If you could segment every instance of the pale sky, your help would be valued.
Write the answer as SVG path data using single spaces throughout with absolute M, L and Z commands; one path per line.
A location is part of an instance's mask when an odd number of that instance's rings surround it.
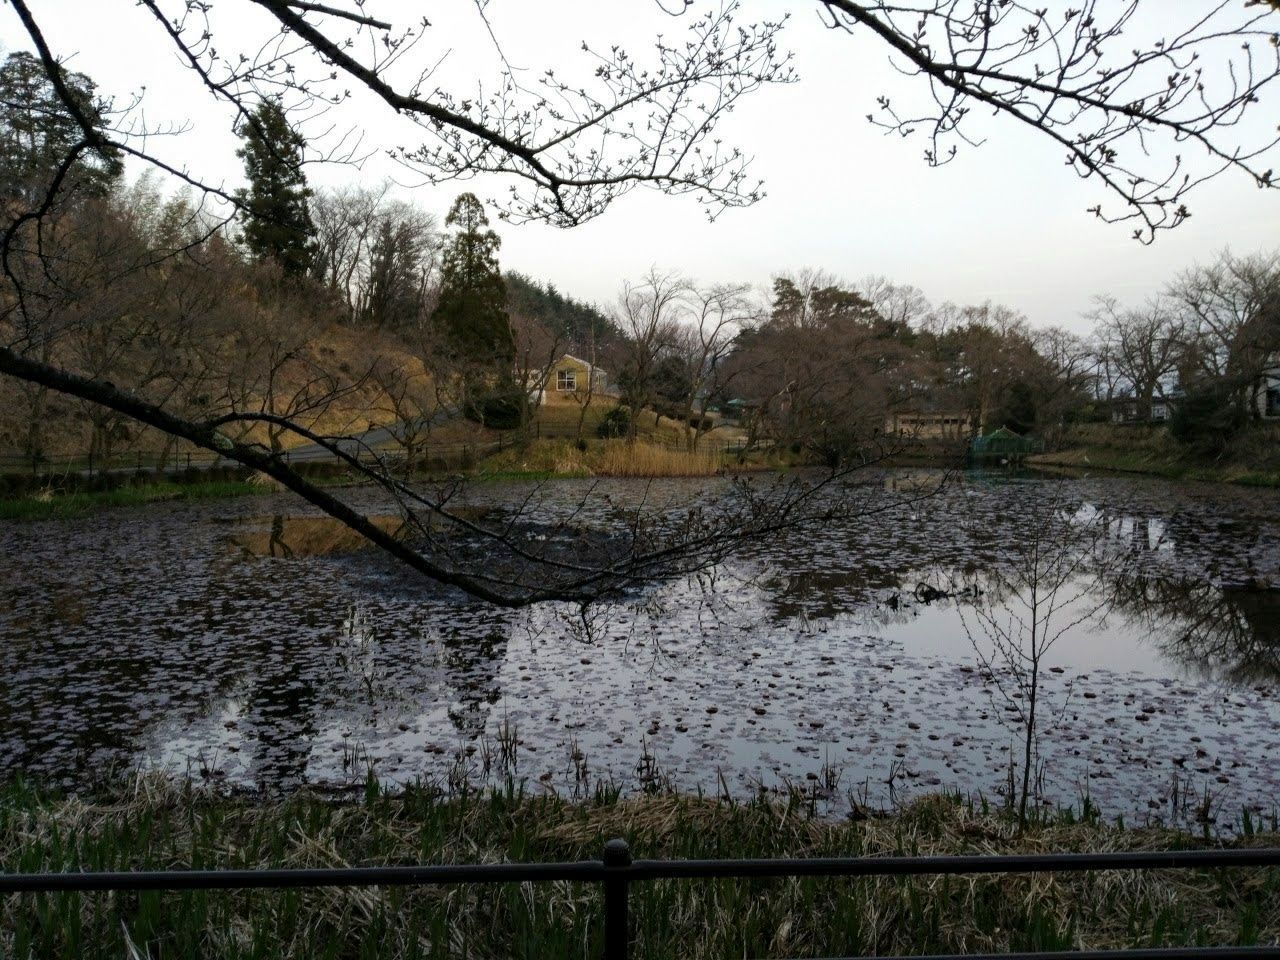
M 794 51 L 801 82 L 756 93 L 742 103 L 720 134 L 755 157 L 752 174 L 765 180 L 768 197 L 751 208 L 728 211 L 710 225 L 696 200 L 640 189 L 617 202 L 602 218 L 575 229 L 500 224 L 502 265 L 554 283 L 564 292 L 608 306 L 622 283 L 655 265 L 702 281 L 766 283 L 777 272 L 813 267 L 855 280 L 873 273 L 918 286 L 935 302 L 1002 302 L 1025 313 L 1034 325 L 1061 324 L 1083 331 L 1091 295 L 1108 292 L 1130 302 L 1155 292 L 1177 272 L 1229 245 L 1238 254 L 1279 247 L 1280 190 L 1262 191 L 1241 174 L 1227 174 L 1191 195 L 1192 220 L 1146 247 L 1130 238 L 1130 227 L 1103 225 L 1084 211 L 1099 200 L 1115 205 L 1094 183 L 1081 181 L 1063 165 L 1062 151 L 1028 130 L 997 118 L 979 118 L 989 141 L 938 170 L 925 166 L 923 139 L 887 136 L 865 120 L 882 91 L 902 102 L 921 89 L 888 65 L 886 46 L 873 38 L 856 38 L 821 27 L 812 3 L 747 0 L 743 17 L 794 12 L 782 44 Z M 102 92 L 123 97 L 146 86 L 143 109 L 147 124 L 190 126 L 188 132 L 150 144 L 164 157 L 233 188 L 242 182 L 231 116 L 183 69 L 152 18 L 131 0 L 34 0 L 32 6 L 55 53 L 95 79 Z M 533 74 L 550 65 L 566 78 L 585 64 L 577 50 L 582 41 L 622 41 L 639 60 L 657 30 L 673 40 L 687 21 L 661 15 L 650 1 L 490 0 L 490 17 L 510 63 Z M 444 58 L 437 77 L 470 86 L 493 75 L 494 49 L 469 0 L 368 0 L 366 12 L 402 23 L 426 13 L 433 25 L 411 61 L 418 67 Z M 412 143 L 413 128 L 380 105 L 358 97 L 313 126 L 361 127 L 372 155 L 361 169 L 345 166 L 310 167 L 314 184 L 410 177 L 375 151 L 386 145 Z M 266 19 L 243 0 L 216 0 L 215 40 L 224 54 L 251 48 Z M 442 217 L 455 195 L 468 188 L 483 198 L 501 193 L 506 184 L 492 178 L 411 190 L 414 200 Z M 0 5 L 0 44 L 7 50 L 29 47 L 12 7 Z M 1204 6 L 1196 0 L 1160 0 L 1161 16 L 1187 16 Z M 1260 103 L 1256 122 L 1275 124 L 1280 102 Z

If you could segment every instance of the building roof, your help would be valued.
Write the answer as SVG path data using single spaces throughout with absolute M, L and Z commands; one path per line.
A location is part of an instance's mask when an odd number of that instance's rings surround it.
M 570 360 L 583 366 L 590 370 L 596 371 L 602 373 L 607 372 L 602 368 L 585 360 L 570 354 L 565 353 L 556 361 L 557 363 L 566 360 Z

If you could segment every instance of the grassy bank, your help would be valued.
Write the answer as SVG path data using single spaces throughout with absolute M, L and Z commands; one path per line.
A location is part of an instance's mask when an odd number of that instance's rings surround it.
M 567 440 L 534 441 L 522 448 L 511 448 L 485 459 L 468 471 L 484 479 L 608 476 L 623 477 L 698 477 L 714 475 L 731 460 L 718 451 L 691 452 L 641 441 L 632 446 L 621 440 L 588 442 L 586 452 Z M 0 498 L 0 520 L 34 520 L 77 517 L 98 509 L 138 505 L 174 499 L 197 500 L 260 494 L 273 488 L 267 484 L 235 479 L 209 479 L 196 475 L 163 480 L 131 479 L 106 489 L 41 489 Z M 347 484 L 356 480 L 348 474 L 336 473 L 330 476 L 314 475 L 311 480 L 323 486 Z
M 0 520 L 33 520 L 79 516 L 96 509 L 137 505 L 173 499 L 197 500 L 230 497 L 264 492 L 264 485 L 238 480 L 198 480 L 193 482 L 164 481 L 139 483 L 103 490 L 86 490 L 62 492 L 46 492 L 0 500 Z
M 926 798 L 889 817 L 837 823 L 811 818 L 803 803 L 735 802 L 663 795 L 621 800 L 611 792 L 579 805 L 515 790 L 447 799 L 426 788 L 388 795 L 370 789 L 362 802 L 336 802 L 305 793 L 275 804 L 208 794 L 166 781 L 144 779 L 93 800 L 48 795 L 17 785 L 0 792 L 0 865 L 11 871 L 298 866 L 596 859 L 606 838 L 625 836 L 636 856 L 673 858 L 984 853 L 1160 849 L 1203 845 L 1180 833 L 1159 829 L 1128 830 L 1062 814 L 1019 834 L 1009 819 L 953 798 Z M 1275 943 L 1280 934 L 1280 879 L 1274 870 L 904 878 L 643 882 L 633 889 L 632 912 L 637 958 L 947 953 L 1166 945 Z M 600 955 L 600 893 L 592 886 L 556 883 L 465 888 L 402 888 L 24 896 L 0 900 L 0 955 L 16 957 L 583 957 Z M 1276 835 L 1255 834 L 1235 843 L 1273 846 Z
M 1095 424 L 1077 425 L 1066 437 L 1062 451 L 1030 457 L 1031 465 L 1077 468 L 1149 475 L 1168 479 L 1232 483 L 1251 486 L 1280 487 L 1280 425 L 1265 423 L 1251 426 L 1232 439 L 1221 453 L 1213 456 L 1199 454 L 1176 441 L 1164 426 Z

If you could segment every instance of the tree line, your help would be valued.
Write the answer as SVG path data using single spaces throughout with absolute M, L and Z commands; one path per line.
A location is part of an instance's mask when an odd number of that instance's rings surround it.
M 21 433 L 33 448 L 69 404 L 94 420 L 91 448 L 138 440 L 138 430 L 217 453 L 290 489 L 425 576 L 506 606 L 547 598 L 584 602 L 649 578 L 703 569 L 739 544 L 857 509 L 833 491 L 844 470 L 784 483 L 767 497 L 731 484 L 713 522 L 701 510 L 633 525 L 627 543 L 584 540 L 570 522 L 530 537 L 517 512 L 492 525 L 452 510 L 453 487 L 419 487 L 345 446 L 374 402 L 407 410 L 400 436 L 430 428 L 443 384 L 455 409 L 486 422 L 524 418 L 541 363 L 566 343 L 610 363 L 632 426 L 655 403 L 683 416 L 694 443 L 718 398 L 743 410 L 754 438 L 799 446 L 828 461 L 862 461 L 858 442 L 880 405 L 926 402 L 930 391 L 953 389 L 987 422 L 987 411 L 1012 411 L 1045 426 L 1075 389 L 1077 344 L 1032 330 L 1014 312 L 992 305 L 939 309 L 940 324 L 895 320 L 913 297 L 879 299 L 868 287 L 788 278 L 754 309 L 742 287 L 692 284 L 656 273 L 625 286 L 607 322 L 523 323 L 496 263 L 498 242 L 476 198 L 459 197 L 435 252 L 420 215 L 377 197 L 365 231 L 324 230 L 325 198 L 302 174 L 317 141 L 289 128 L 290 111 L 325 104 L 340 110 L 357 86 L 419 128 L 425 140 L 394 155 L 433 183 L 498 172 L 515 181 L 498 215 L 570 226 L 603 214 L 614 199 L 639 186 L 695 196 L 714 215 L 764 198 L 742 149 L 721 139 L 718 121 L 761 88 L 793 81 L 792 56 L 778 44 L 787 20 L 744 22 L 737 3 L 674 21 L 685 42 L 663 39 L 637 57 L 631 44 L 586 51 L 589 77 L 547 72 L 532 91 L 505 65 L 482 98 L 436 85 L 432 56 L 393 74 L 390 67 L 439 37 L 382 20 L 364 4 L 226 0 L 189 4 L 173 19 L 144 2 L 159 38 L 237 123 L 248 186 L 228 192 L 191 164 L 166 162 L 138 103 L 99 96 L 90 79 L 70 71 L 27 0 L 9 0 L 31 52 L 5 63 L 0 175 L 0 372 L 36 415 Z M 1072 167 L 1118 205 L 1090 211 L 1103 220 L 1132 222 L 1141 241 L 1186 221 L 1190 191 L 1227 170 L 1270 188 L 1273 134 L 1240 121 L 1280 73 L 1271 10 L 1224 0 L 1167 35 L 1131 44 L 1124 30 L 1136 4 L 1091 3 L 1050 24 L 1044 11 L 1017 4 L 956 14 L 953 3 L 928 3 L 905 18 L 893 5 L 818 2 L 833 29 L 882 41 L 920 99 L 880 97 L 871 121 L 903 134 L 926 130 L 925 161 L 934 166 L 985 137 L 974 117 L 988 112 L 1055 142 Z M 418 535 L 410 542 L 392 537 L 343 499 L 290 468 L 279 450 L 297 439 L 319 446 L 394 499 Z M 227 52 L 209 12 L 217 5 L 256 11 L 248 53 Z M 127 159 L 191 189 L 177 199 L 120 180 Z M 1059 376 L 1029 377 L 1047 359 Z M 329 328 L 358 334 L 336 347 Z
M 56 356 L 89 376 L 120 383 L 190 414 L 233 413 L 249 407 L 272 418 L 320 421 L 335 407 L 377 404 L 366 421 L 392 422 L 412 467 L 435 420 L 451 410 L 497 428 L 527 428 L 554 363 L 570 352 L 606 370 L 626 416 L 613 419 L 614 432 L 636 437 L 644 415 L 667 416 L 681 426 L 691 447 L 727 415 L 743 427 L 749 444 L 777 446 L 835 463 L 882 441 L 896 410 L 954 417 L 957 438 L 999 426 L 1056 440 L 1074 419 L 1109 416 L 1117 401 L 1130 400 L 1135 419 L 1150 419 L 1157 401 L 1173 402 L 1175 431 L 1190 443 L 1218 442 L 1267 411 L 1263 374 L 1277 363 L 1280 257 L 1223 255 L 1174 279 L 1161 294 L 1136 307 L 1097 297 L 1089 335 L 1038 326 L 1006 305 L 933 305 L 918 288 L 875 277 L 852 283 L 814 269 L 775 277 L 763 295 L 750 284 L 701 284 L 656 268 L 622 287 L 615 303 L 604 310 L 499 266 L 500 240 L 474 194 L 460 194 L 444 222 L 382 185 L 313 190 L 305 175 L 304 140 L 294 131 L 279 100 L 264 99 L 239 127 L 246 181 L 234 221 L 217 220 L 187 194 L 163 197 L 153 176 L 126 185 L 118 155 L 86 152 L 67 168 L 55 215 L 42 219 L 37 250 L 5 258 L 24 295 L 6 312 L 14 343 L 46 361 Z M 5 197 L 12 210 L 32 202 L 57 171 L 74 126 L 33 55 L 14 52 L 0 68 Z M 46 454 L 49 430 L 59 428 L 46 386 L 18 380 L 22 413 L 7 425 L 10 443 L 37 464 Z M 100 461 L 137 440 L 128 416 L 83 400 L 76 404 L 89 429 L 87 453 Z M 326 358 L 316 346 L 330 324 L 378 334 L 361 350 Z M 100 123 L 109 109 L 87 76 L 68 73 L 67 83 Z M 246 421 L 237 428 L 278 452 L 287 439 L 285 425 Z M 55 279 L 43 265 L 50 252 L 70 268 Z M 596 393 L 580 395 L 579 434 Z
M 874 276 L 852 283 L 813 269 L 775 277 L 766 296 L 753 295 L 749 287 L 698 287 L 670 274 L 650 273 L 640 284 L 626 286 L 619 300 L 623 398 L 635 412 L 649 404 L 687 422 L 691 438 L 708 409 L 736 409 L 752 437 L 833 461 L 890 439 L 895 411 L 924 415 L 911 422 L 952 422 L 951 436 L 959 440 L 1002 427 L 1060 444 L 1073 423 L 1095 420 L 1152 421 L 1159 400 L 1177 438 L 1196 447 L 1219 448 L 1248 423 L 1279 414 L 1272 377 L 1280 381 L 1280 253 L 1240 256 L 1224 250 L 1209 262 L 1186 269 L 1145 303 L 1125 306 L 1111 296 L 1098 296 L 1086 317 L 1093 329 L 1080 334 L 1059 326 L 1034 325 L 1020 312 L 1001 304 L 932 304 L 919 288 Z
M 1160 293 L 1137 305 L 1122 306 L 1112 297 L 1098 297 L 1091 315 L 1095 322 L 1093 353 L 1097 399 L 1131 401 L 1131 417 L 1148 421 L 1154 418 L 1158 403 L 1163 403 L 1172 430 L 1180 440 L 1209 452 L 1220 451 L 1236 432 L 1261 417 L 1280 415 L 1274 391 L 1280 384 L 1280 254 L 1273 252 L 1242 256 L 1225 250 L 1208 263 L 1191 268 L 1169 282 Z M 1268 374 L 1275 379 L 1268 398 Z

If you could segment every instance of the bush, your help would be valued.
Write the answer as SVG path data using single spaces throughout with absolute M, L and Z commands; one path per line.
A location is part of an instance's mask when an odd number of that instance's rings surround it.
M 468 418 L 479 423 L 488 428 L 498 430 L 509 430 L 518 428 L 526 421 L 528 412 L 528 399 L 521 391 L 508 389 L 493 391 L 475 398 L 469 406 L 467 413 Z
M 1229 391 L 1212 384 L 1189 391 L 1175 407 L 1169 425 L 1170 434 L 1180 442 L 1203 454 L 1218 455 L 1225 450 L 1229 442 L 1245 425 L 1247 418 Z
M 1011 385 L 1002 402 L 991 418 L 991 423 L 997 426 L 1002 426 L 1022 436 L 1034 431 L 1037 421 L 1037 412 L 1035 398 L 1031 388 L 1025 381 L 1017 381 Z
M 631 419 L 629 408 L 619 405 L 608 412 L 602 419 L 597 428 L 597 436 L 607 439 L 624 437 L 630 433 Z

